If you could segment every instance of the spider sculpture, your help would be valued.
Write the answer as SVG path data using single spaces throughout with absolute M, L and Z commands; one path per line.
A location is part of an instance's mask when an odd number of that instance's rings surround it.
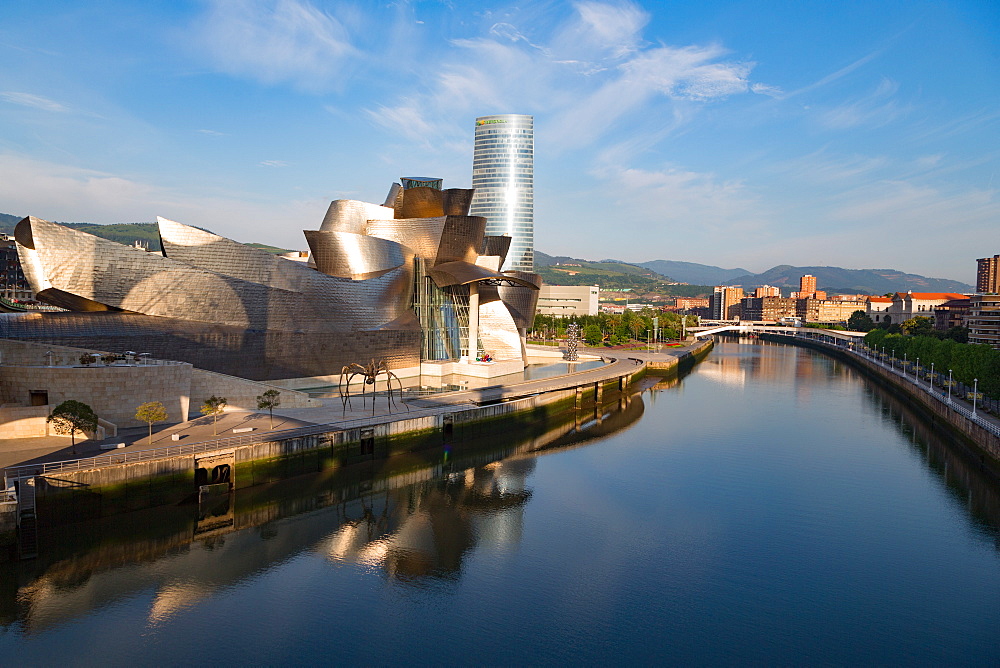
M 371 385 L 373 400 L 373 415 L 375 414 L 376 392 L 376 384 L 380 375 L 385 377 L 387 393 L 387 403 L 390 413 L 395 404 L 393 394 L 392 381 L 395 380 L 401 398 L 402 388 L 400 378 L 390 371 L 385 360 L 378 360 L 372 359 L 368 365 L 364 366 L 354 363 L 343 367 L 338 388 L 342 401 L 344 414 L 350 405 L 351 393 L 351 383 L 356 376 L 363 376 L 365 386 Z M 367 401 L 364 397 L 366 390 L 362 390 L 363 404 Z M 408 412 L 410 407 L 404 403 Z

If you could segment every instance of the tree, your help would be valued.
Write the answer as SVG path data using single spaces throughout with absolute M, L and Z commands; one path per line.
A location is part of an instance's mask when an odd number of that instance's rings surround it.
M 269 410 L 269 428 L 273 430 L 273 409 L 280 406 L 280 392 L 275 389 L 269 389 L 262 394 L 256 397 L 258 410 Z
M 598 346 L 604 338 L 600 328 L 595 324 L 591 324 L 586 326 L 583 333 L 584 335 L 584 339 L 588 346 Z
M 160 401 L 146 402 L 137 407 L 135 415 L 136 419 L 147 423 L 149 427 L 149 437 L 148 444 L 152 445 L 152 427 L 154 423 L 166 420 L 168 416 L 166 409 Z
M 901 326 L 904 333 L 911 336 L 928 336 L 933 334 L 933 322 L 931 318 L 918 316 L 904 321 Z
M 213 435 L 217 435 L 217 422 L 218 416 L 224 412 L 227 405 L 227 400 L 223 397 L 217 397 L 213 395 L 206 400 L 200 408 L 200 412 L 204 415 L 213 417 Z
M 56 434 L 70 434 L 72 443 L 72 453 L 76 455 L 75 440 L 75 434 L 79 432 L 83 433 L 88 431 L 92 432 L 96 430 L 98 425 L 98 417 L 89 405 L 75 400 L 67 400 L 58 405 L 47 418 L 47 422 L 52 423 Z
M 856 310 L 850 316 L 847 323 L 849 329 L 853 331 L 868 332 L 874 328 L 874 323 L 870 316 L 863 310 Z

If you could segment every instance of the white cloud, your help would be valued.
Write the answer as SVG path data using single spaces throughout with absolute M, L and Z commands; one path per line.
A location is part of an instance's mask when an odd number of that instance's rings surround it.
M 461 127 L 470 115 L 501 109 L 547 117 L 544 128 L 548 150 L 553 153 L 597 142 L 608 132 L 636 132 L 635 124 L 628 126 L 623 119 L 646 109 L 646 117 L 672 114 L 671 105 L 701 103 L 749 91 L 749 75 L 753 63 L 726 61 L 727 51 L 718 45 L 673 47 L 647 44 L 641 36 L 650 16 L 632 3 L 581 2 L 574 5 L 575 13 L 544 36 L 530 34 L 527 28 L 507 21 L 491 24 L 488 36 L 455 40 L 450 43 L 459 53 L 449 53 L 426 69 L 440 73 L 405 94 L 396 104 L 382 105 L 367 111 L 377 123 L 411 137 L 416 131 L 397 122 L 400 117 L 435 119 L 438 131 Z
M 28 93 L 12 91 L 0 92 L 0 99 L 8 103 L 14 104 L 50 112 L 64 113 L 70 111 L 67 107 L 60 103 L 44 97 Z
M 208 14 L 200 18 L 193 30 L 200 46 L 209 56 L 217 69 L 230 74 L 252 78 L 268 84 L 287 82 L 306 90 L 323 90 L 332 84 L 344 61 L 355 53 L 344 27 L 336 18 L 320 10 L 305 0 L 210 0 Z
M 258 163 L 259 166 L 268 167 L 287 167 L 288 163 L 284 161 L 276 160 L 265 160 Z

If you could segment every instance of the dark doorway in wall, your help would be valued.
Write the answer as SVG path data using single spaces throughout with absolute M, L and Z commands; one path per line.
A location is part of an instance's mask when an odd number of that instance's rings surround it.
M 48 395 L 47 391 L 29 391 L 30 401 L 30 406 L 43 406 L 48 405 Z

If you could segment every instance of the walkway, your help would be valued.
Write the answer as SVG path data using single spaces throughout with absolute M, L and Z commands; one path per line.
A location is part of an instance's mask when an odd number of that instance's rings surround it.
M 547 392 L 612 380 L 635 373 L 643 363 L 632 359 L 621 359 L 595 369 L 549 378 L 432 395 L 397 403 L 390 413 L 386 397 L 378 397 L 373 415 L 370 398 L 352 397 L 353 410 L 344 411 L 340 398 L 325 399 L 321 407 L 275 410 L 275 430 L 267 429 L 268 415 L 249 412 L 229 412 L 220 417 L 216 435 L 210 418 L 202 418 L 171 426 L 154 433 L 152 448 L 147 444 L 145 428 L 131 429 L 120 442 L 126 442 L 128 447 L 102 452 L 96 442 L 78 445 L 78 450 L 84 457 L 68 457 L 66 440 L 52 442 L 51 449 L 40 448 L 30 452 L 27 458 L 18 460 L 14 449 L 0 463 L 7 468 L 28 463 L 47 469 L 58 463 L 62 469 L 88 468 L 207 451 L 252 443 L 332 431 L 364 427 L 401 420 L 454 412 L 458 407 L 510 401 Z M 234 434 L 232 429 L 254 426 L 254 432 Z M 178 442 L 171 438 L 175 433 L 182 437 Z

